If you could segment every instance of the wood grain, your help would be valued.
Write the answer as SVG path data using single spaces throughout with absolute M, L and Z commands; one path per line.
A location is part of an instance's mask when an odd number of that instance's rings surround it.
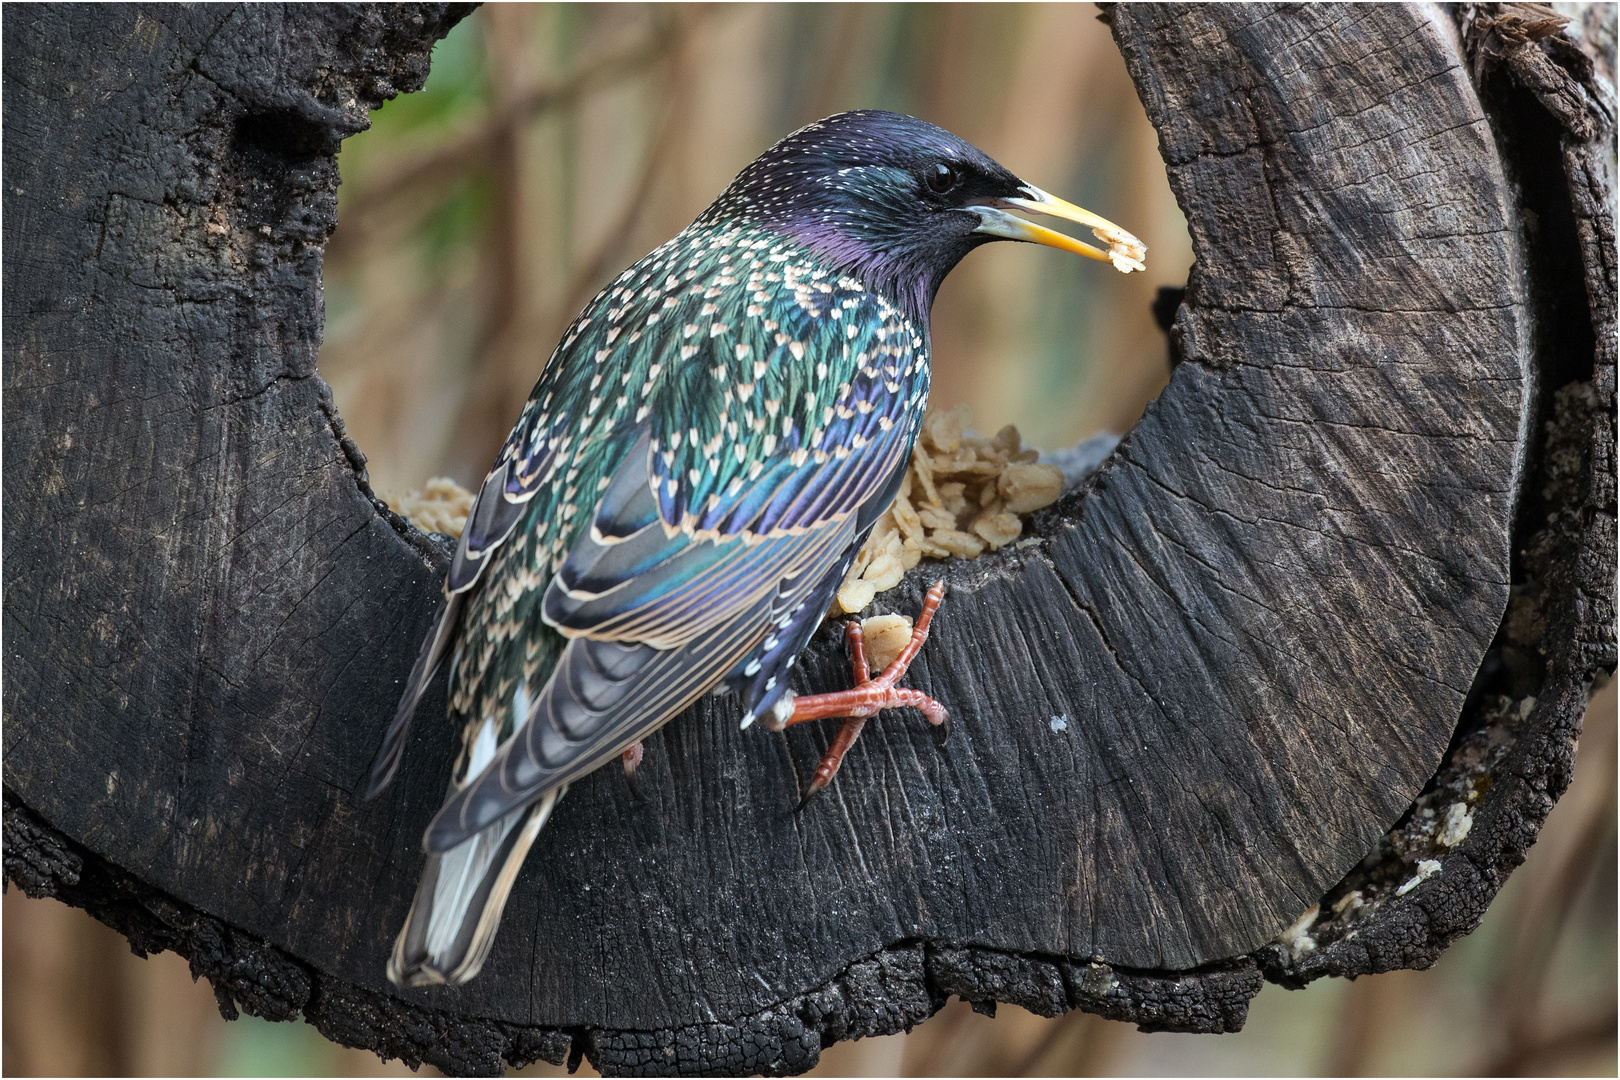
M 1157 1029 L 1236 1030 L 1264 972 L 1285 982 L 1424 961 L 1481 912 L 1559 791 L 1559 739 L 1592 672 L 1613 664 L 1613 327 L 1547 352 L 1548 289 L 1613 294 L 1613 220 L 1578 126 L 1547 127 L 1567 166 L 1541 194 L 1571 219 L 1568 239 L 1527 234 L 1519 209 L 1528 144 L 1505 121 L 1527 90 L 1476 88 L 1451 30 L 1420 7 L 1118 6 L 1109 13 L 1193 234 L 1197 263 L 1171 334 L 1180 362 L 1170 384 L 1091 485 L 1036 520 L 1037 545 L 915 572 L 887 606 L 909 612 L 935 575 L 952 588 L 912 680 L 953 712 L 942 732 L 899 713 L 870 726 L 830 791 L 794 811 L 828 731 L 740 732 L 729 700 L 706 700 L 651 739 L 635 784 L 608 768 L 574 787 L 531 853 L 484 974 L 462 990 L 395 992 L 381 970 L 421 866 L 419 836 L 445 788 L 453 744 L 434 691 L 388 797 L 359 801 L 371 756 L 433 609 L 446 551 L 378 506 L 318 373 L 321 248 L 336 219 L 334 150 L 386 96 L 421 84 L 430 47 L 460 8 L 6 8 L 4 228 L 6 877 L 90 908 L 144 949 L 179 948 L 214 982 L 224 1009 L 309 1017 L 333 1038 L 463 1073 L 572 1052 L 616 1072 L 801 1072 L 830 1041 L 909 1028 L 955 995 L 1052 1014 L 1074 1006 Z M 1532 798 L 1503 785 L 1498 850 L 1378 907 L 1378 917 L 1298 958 L 1267 944 L 1309 907 L 1403 854 L 1381 846 L 1491 702 L 1492 673 L 1557 649 L 1562 680 L 1503 685 L 1510 701 L 1557 689 L 1514 733 L 1548 771 Z M 1500 637 L 1510 590 L 1534 572 L 1546 640 Z M 833 689 L 848 676 L 836 627 L 825 627 L 804 661 L 804 690 Z M 1567 287 L 1532 274 L 1556 241 L 1587 271 Z M 1578 464 L 1546 447 L 1538 422 L 1556 415 Z M 1514 540 L 1547 534 L 1539 569 L 1513 562 Z

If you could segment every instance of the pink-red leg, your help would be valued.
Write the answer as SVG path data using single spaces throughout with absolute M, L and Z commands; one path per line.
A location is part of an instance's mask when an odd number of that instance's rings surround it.
M 844 718 L 838 733 L 814 773 L 801 805 L 817 792 L 827 786 L 836 775 L 846 754 L 858 737 L 866 723 L 867 717 L 850 716 Z M 846 624 L 846 640 L 851 653 L 854 684 L 857 688 L 870 681 L 871 677 L 864 647 L 864 634 L 859 620 L 853 620 Z
M 857 620 L 847 624 L 846 639 L 850 647 L 855 687 L 849 690 L 794 698 L 792 714 L 781 727 L 817 719 L 844 717 L 844 723 L 815 771 L 805 796 L 805 801 L 834 779 L 845 755 L 857 739 L 867 719 L 886 708 L 917 707 L 933 725 L 943 724 L 949 717 L 943 706 L 920 691 L 895 686 L 926 642 L 932 618 L 944 596 L 944 581 L 939 581 L 929 590 L 906 647 L 876 678 L 871 677 L 864 647 L 864 635 Z
M 642 761 L 644 753 L 644 744 L 638 740 L 623 751 L 621 756 L 625 773 L 628 778 L 633 780 L 637 769 Z

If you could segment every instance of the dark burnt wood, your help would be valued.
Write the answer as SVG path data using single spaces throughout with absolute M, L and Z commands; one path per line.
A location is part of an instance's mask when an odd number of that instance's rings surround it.
M 434 607 L 446 550 L 379 507 L 314 366 L 321 325 L 320 258 L 335 217 L 335 148 L 386 96 L 421 84 L 431 43 L 462 13 L 455 7 L 7 7 L 4 206 L 5 876 L 29 891 L 83 905 L 146 950 L 177 948 L 214 982 L 222 1006 L 285 1019 L 302 1012 L 333 1039 L 465 1073 L 574 1052 L 613 1072 L 801 1072 L 830 1041 L 909 1028 L 955 995 L 1053 1014 L 1076 1007 L 1157 1029 L 1235 1031 L 1260 984 L 1423 965 L 1476 921 L 1563 788 L 1587 686 L 1614 663 L 1614 237 L 1603 145 L 1613 131 L 1612 98 L 1562 38 L 1492 48 L 1474 70 L 1452 28 L 1418 7 L 1121 7 L 1109 13 L 1194 235 L 1197 264 L 1170 333 L 1178 365 L 1170 385 L 1088 488 L 1036 519 L 1039 545 L 918 571 L 880 606 L 910 611 L 942 572 L 952 589 L 912 680 L 952 709 L 943 732 L 897 713 L 868 728 L 830 792 L 794 811 L 830 731 L 738 732 L 732 703 L 707 701 L 651 739 L 634 790 L 615 768 L 575 785 L 531 854 L 485 972 L 466 989 L 395 993 L 381 971 L 420 869 L 419 835 L 445 789 L 452 738 L 430 693 L 395 787 L 373 805 L 359 801 L 370 759 Z M 824 629 L 805 664 L 805 690 L 831 689 L 848 675 L 835 628 Z M 1462 800 L 1475 823 L 1466 843 L 1443 849 L 1424 811 Z M 1291 950 L 1270 942 L 1322 899 L 1327 913 Z M 1441 871 L 1399 896 L 1420 860 L 1433 857 Z

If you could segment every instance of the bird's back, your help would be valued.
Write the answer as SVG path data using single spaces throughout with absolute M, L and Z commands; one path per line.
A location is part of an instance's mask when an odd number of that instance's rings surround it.
M 527 402 L 500 458 L 516 484 L 534 492 L 509 539 L 495 551 L 462 611 L 449 709 L 466 729 L 457 782 L 511 737 L 522 712 L 551 674 L 567 638 L 546 619 L 545 597 L 559 569 L 588 533 L 600 500 L 632 452 L 647 452 L 661 523 L 691 541 L 738 536 L 754 539 L 809 526 L 847 511 L 906 459 L 929 382 L 923 331 L 856 281 L 827 271 L 806 252 L 778 235 L 699 223 L 644 258 L 595 298 L 565 335 Z M 744 598 L 718 590 L 706 609 L 641 630 L 610 618 L 563 629 L 569 635 L 637 637 L 665 650 L 680 643 Z M 619 744 L 631 743 L 669 716 L 622 717 Z M 824 573 L 844 552 L 823 552 Z M 564 785 L 576 774 L 566 768 L 551 779 Z

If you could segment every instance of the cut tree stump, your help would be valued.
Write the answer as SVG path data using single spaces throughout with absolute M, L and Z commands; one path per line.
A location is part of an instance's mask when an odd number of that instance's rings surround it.
M 460 7 L 45 6 L 4 9 L 4 855 L 7 880 L 87 909 L 145 951 L 176 949 L 213 983 L 223 1012 L 307 1018 L 334 1040 L 464 1073 L 584 1055 L 606 1073 L 798 1073 L 833 1041 L 909 1029 L 954 996 L 1053 1015 L 1075 1007 L 1157 1030 L 1236 1031 L 1261 984 L 1425 966 L 1477 921 L 1564 788 L 1589 685 L 1615 664 L 1613 93 L 1575 43 L 1510 10 L 1470 5 L 1454 27 L 1424 7 L 1119 6 L 1106 13 L 1160 142 L 1198 259 L 1170 335 L 1180 361 L 1169 386 L 1086 489 L 1036 517 L 1035 545 L 917 570 L 879 608 L 913 611 L 926 581 L 943 573 L 952 591 L 911 680 L 951 709 L 943 731 L 898 716 L 870 726 L 829 793 L 794 810 L 831 730 L 739 731 L 732 701 L 708 699 L 652 738 L 634 790 L 616 768 L 576 784 L 528 858 L 485 971 L 466 988 L 396 992 L 382 970 L 421 868 L 420 835 L 445 789 L 453 739 L 434 691 L 388 795 L 360 801 L 370 761 L 435 607 L 448 549 L 381 507 L 314 365 L 322 328 L 321 256 L 336 215 L 334 150 L 387 97 L 422 84 L 431 45 L 464 13 Z M 827 626 L 805 660 L 803 690 L 831 689 L 848 676 L 837 627 Z

